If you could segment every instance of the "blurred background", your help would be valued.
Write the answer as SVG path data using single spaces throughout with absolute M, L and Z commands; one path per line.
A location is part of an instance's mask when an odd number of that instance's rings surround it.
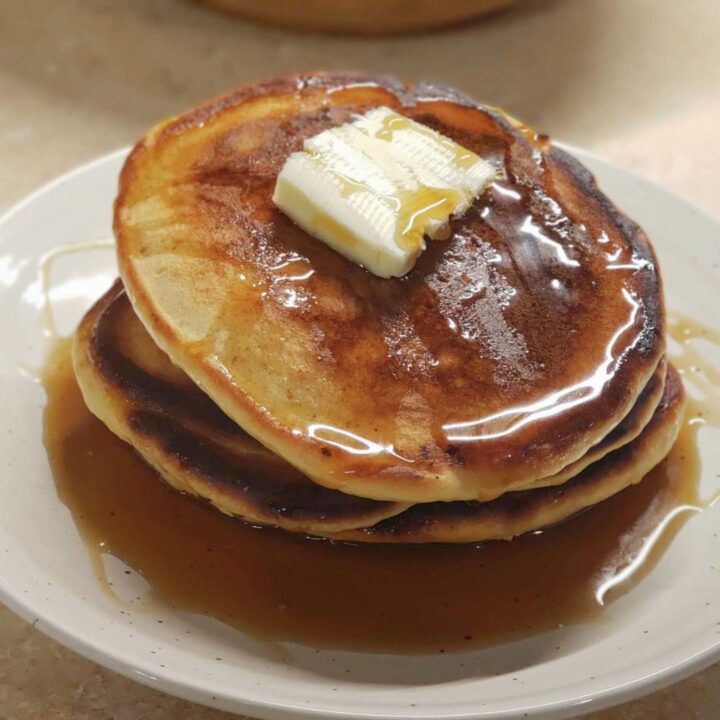
M 77 164 L 131 143 L 154 122 L 243 82 L 289 72 L 320 69 L 356 69 L 393 74 L 406 81 L 422 80 L 454 85 L 483 102 L 501 107 L 552 137 L 582 147 L 660 182 L 720 218 L 720 0 L 212 0 L 224 13 L 190 0 L 0 0 L 0 212 L 43 182 Z M 66 651 L 0 607 L 0 718 L 36 719 L 217 720 L 228 716 L 179 701 L 132 683 Z M 720 668 L 714 667 L 670 689 L 623 707 L 591 716 L 595 720 L 716 720 L 720 715 Z M 227 12 L 237 6 L 261 21 Z M 266 22 L 278 12 L 282 26 Z M 331 28 L 324 34 L 307 26 Z
M 0 206 L 5 206 L 45 180 L 83 160 L 130 143 L 152 123 L 242 82 L 293 71 L 342 68 L 392 73 L 407 81 L 422 79 L 453 84 L 482 101 L 500 106 L 553 137 L 581 146 L 655 178 L 717 214 L 720 164 L 720 2 L 709 0 L 503 0 L 507 7 L 474 21 L 423 34 L 368 37 L 290 31 L 212 11 L 191 0 L 1 0 L 0 17 Z M 325 6 L 362 5 L 377 27 L 383 28 L 381 7 L 401 8 L 396 16 L 413 19 L 426 4 L 442 19 L 438 5 L 451 13 L 494 4 L 499 0 L 362 0 L 213 0 L 228 5 L 236 2 L 268 11 L 278 6 L 308 8 L 304 17 L 322 23 Z

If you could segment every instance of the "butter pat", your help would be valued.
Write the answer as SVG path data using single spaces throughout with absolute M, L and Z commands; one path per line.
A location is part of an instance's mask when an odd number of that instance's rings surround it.
M 352 122 L 323 132 L 305 141 L 304 150 L 290 155 L 278 176 L 272 201 L 300 227 L 335 250 L 379 277 L 399 277 L 411 270 L 420 254 L 426 249 L 425 238 L 444 239 L 449 236 L 449 219 L 462 215 L 495 177 L 494 167 L 469 150 L 431 129 L 384 107 L 372 110 Z

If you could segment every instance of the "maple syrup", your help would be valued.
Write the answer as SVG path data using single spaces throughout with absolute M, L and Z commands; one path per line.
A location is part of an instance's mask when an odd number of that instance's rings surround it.
M 640 483 L 556 527 L 524 535 L 510 542 L 496 541 L 470 546 L 429 545 L 421 546 L 354 545 L 310 538 L 269 528 L 252 527 L 224 515 L 204 503 L 169 489 L 152 469 L 86 409 L 72 371 L 69 340 L 57 341 L 43 374 L 48 397 L 45 418 L 45 440 L 60 498 L 70 509 L 91 556 L 98 579 L 104 583 L 102 554 L 111 553 L 141 573 L 149 583 L 152 598 L 178 609 L 208 614 L 255 636 L 275 640 L 290 640 L 315 646 L 406 653 L 462 650 L 516 639 L 562 625 L 587 620 L 643 577 L 653 566 L 683 521 L 701 508 L 697 493 L 699 461 L 695 445 L 698 407 L 694 406 L 671 454 Z

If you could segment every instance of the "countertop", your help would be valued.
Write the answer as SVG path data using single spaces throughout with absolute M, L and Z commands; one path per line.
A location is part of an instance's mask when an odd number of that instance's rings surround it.
M 424 79 L 453 84 L 487 103 L 500 106 L 553 137 L 580 146 L 662 183 L 720 218 L 720 2 L 708 0 L 519 0 L 513 9 L 478 22 L 432 34 L 404 38 L 358 39 L 304 35 L 260 26 L 208 12 L 188 0 L 6 0 L 0 4 L 0 211 L 55 175 L 97 155 L 130 143 L 153 122 L 244 81 L 285 72 L 323 68 L 353 68 L 392 73 L 406 80 Z M 0 717 L 15 720 L 109 718 L 116 720 L 206 720 L 230 716 L 175 699 L 133 683 L 63 648 L 0 607 Z M 720 663 L 670 688 L 624 706 L 588 716 L 594 720 L 713 720 L 720 716 Z

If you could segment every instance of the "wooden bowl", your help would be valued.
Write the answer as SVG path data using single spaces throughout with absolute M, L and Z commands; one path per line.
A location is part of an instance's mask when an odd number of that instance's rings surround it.
M 275 23 L 296 29 L 358 34 L 393 34 L 428 30 L 440 26 L 454 24 L 506 7 L 513 0 L 200 0 L 206 5 L 261 21 Z

